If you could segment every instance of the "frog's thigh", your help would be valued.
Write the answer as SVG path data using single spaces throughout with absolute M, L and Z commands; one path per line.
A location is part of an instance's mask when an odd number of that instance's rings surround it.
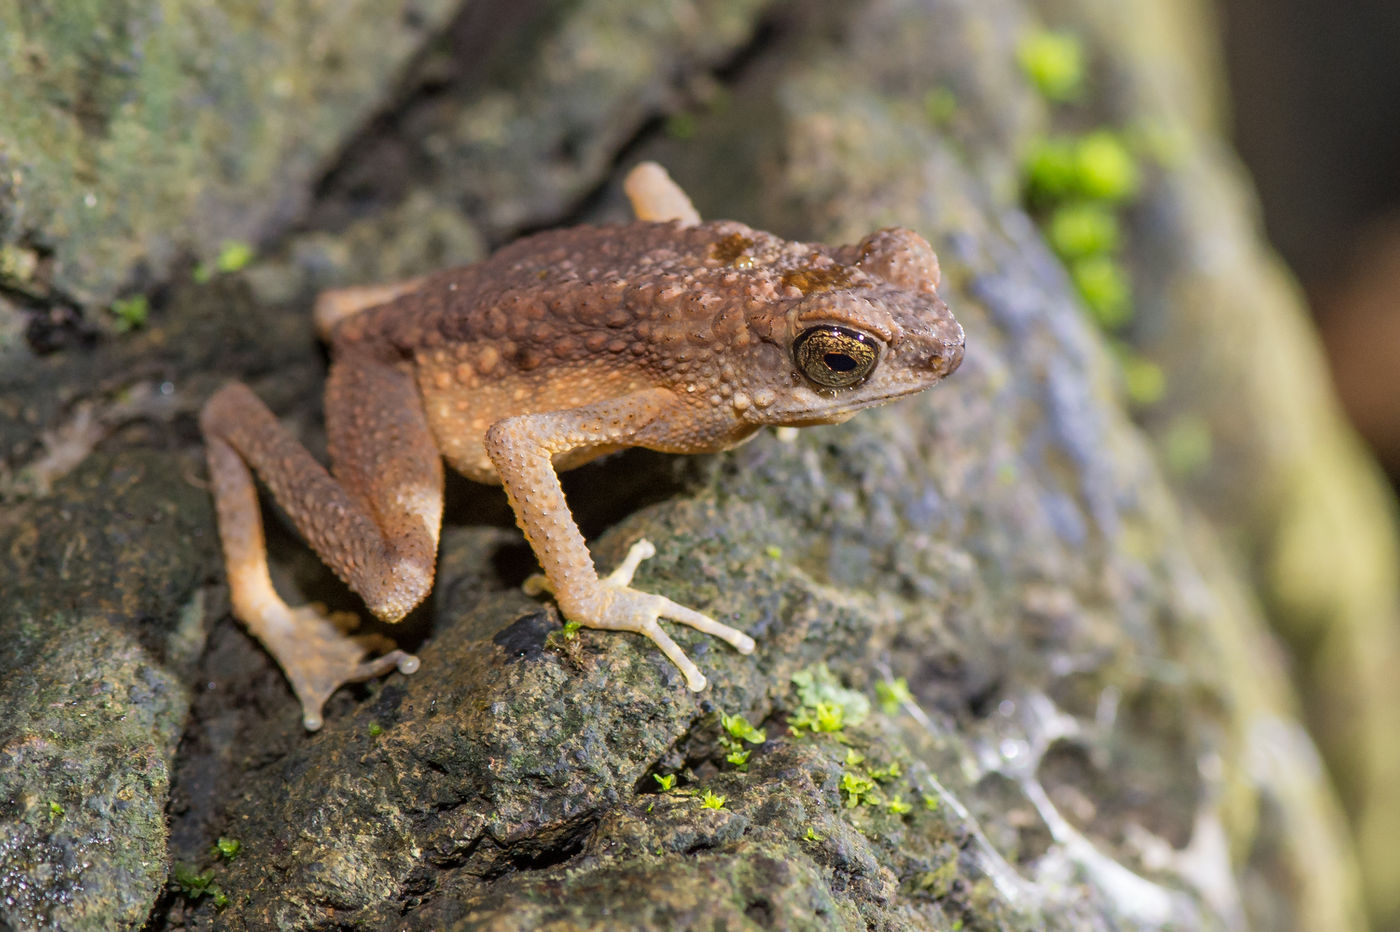
M 323 340 L 329 340 L 334 327 L 342 320 L 370 308 L 378 306 L 418 289 L 425 280 L 421 277 L 396 282 L 371 285 L 352 286 L 324 291 L 317 296 L 313 310 L 313 318 L 317 332 Z
M 641 162 L 630 171 L 624 181 L 624 189 L 637 220 L 658 222 L 679 221 L 682 225 L 691 226 L 700 223 L 700 216 L 687 195 L 659 163 Z
M 327 541 L 334 553 L 323 554 L 380 617 L 395 621 L 420 601 L 432 586 L 443 504 L 443 463 L 430 430 L 414 378 L 409 372 L 363 354 L 341 353 L 332 365 L 325 392 L 325 416 L 331 468 L 336 480 L 363 513 L 374 517 L 374 540 Z

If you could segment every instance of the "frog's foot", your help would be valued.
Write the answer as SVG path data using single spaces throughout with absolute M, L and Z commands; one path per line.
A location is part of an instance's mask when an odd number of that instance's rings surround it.
M 706 687 L 706 678 L 659 624 L 659 618 L 667 618 L 724 640 L 743 654 L 751 654 L 755 648 L 755 641 L 746 634 L 665 597 L 632 589 L 630 583 L 640 562 L 655 555 L 655 547 L 644 539 L 634 543 L 621 564 L 610 574 L 602 578 L 591 598 L 586 598 L 566 611 L 567 617 L 589 627 L 635 632 L 650 638 L 683 673 L 689 689 L 699 692 Z
M 313 606 L 293 608 L 283 605 L 264 614 L 260 628 L 255 633 L 279 664 L 302 706 L 304 727 L 310 732 L 322 728 L 324 703 L 341 686 L 382 676 L 396 668 L 402 673 L 411 674 L 419 668 L 418 657 L 395 648 L 367 661 L 366 656 L 373 651 L 390 645 L 385 638 L 375 635 L 349 635 L 343 621 L 355 618 L 350 614 L 329 615 Z
M 677 221 L 683 226 L 693 226 L 700 223 L 700 216 L 685 192 L 658 163 L 648 161 L 640 163 L 632 169 L 624 180 L 624 191 L 638 220 L 660 222 Z

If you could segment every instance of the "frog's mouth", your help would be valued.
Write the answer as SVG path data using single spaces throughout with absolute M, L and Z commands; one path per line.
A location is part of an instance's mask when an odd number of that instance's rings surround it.
M 863 395 L 852 398 L 844 404 L 831 402 L 830 397 L 818 406 L 795 408 L 765 412 L 770 416 L 764 421 L 785 426 L 802 427 L 826 425 L 843 423 L 862 410 L 882 405 L 920 392 L 937 382 L 906 385 L 876 395 Z

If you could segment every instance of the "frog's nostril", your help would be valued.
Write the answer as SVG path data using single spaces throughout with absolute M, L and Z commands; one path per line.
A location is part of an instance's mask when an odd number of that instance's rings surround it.
M 959 339 L 955 342 L 945 342 L 943 351 L 934 356 L 935 363 L 942 363 L 942 374 L 946 377 L 956 371 L 962 363 L 964 354 L 964 342 L 959 334 Z

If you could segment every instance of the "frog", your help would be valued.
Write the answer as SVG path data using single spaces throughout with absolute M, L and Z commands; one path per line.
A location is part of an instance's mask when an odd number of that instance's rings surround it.
M 635 220 L 543 231 L 516 240 L 476 263 L 387 284 L 340 287 L 317 296 L 312 317 L 331 354 L 323 399 L 329 469 L 314 457 L 243 382 L 229 382 L 210 395 L 199 416 L 233 614 L 270 654 L 292 687 L 307 731 L 322 728 L 326 700 L 342 686 L 420 668 L 419 658 L 379 636 L 354 632 L 342 616 L 315 605 L 290 606 L 272 586 L 258 497 L 258 479 L 320 559 L 385 623 L 398 622 L 427 597 L 432 588 L 444 506 L 445 463 L 470 480 L 501 486 L 543 573 L 536 591 L 551 593 L 563 618 L 580 626 L 641 634 L 652 641 L 698 693 L 708 681 L 660 622 L 686 625 L 750 655 L 757 645 L 751 636 L 686 605 L 631 587 L 635 572 L 656 546 L 637 539 L 614 571 L 600 575 L 563 493 L 559 473 L 626 447 L 678 454 L 712 453 L 735 447 L 765 428 L 839 424 L 859 411 L 928 389 L 958 368 L 964 353 L 964 332 L 939 295 L 940 267 L 930 243 L 913 230 L 887 227 L 845 247 L 790 241 L 734 221 L 702 221 L 685 191 L 655 162 L 636 165 L 622 185 Z

